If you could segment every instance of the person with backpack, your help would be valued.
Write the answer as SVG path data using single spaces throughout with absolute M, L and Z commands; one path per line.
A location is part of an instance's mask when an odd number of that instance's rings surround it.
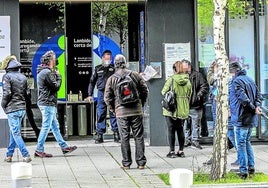
M 143 113 L 142 108 L 147 100 L 148 94 L 148 88 L 144 80 L 139 73 L 126 69 L 126 60 L 123 55 L 119 54 L 114 58 L 114 64 L 116 71 L 112 76 L 108 78 L 105 88 L 104 96 L 104 100 L 110 112 L 115 113 L 120 134 L 121 138 L 121 150 L 123 159 L 121 168 L 125 170 L 129 169 L 132 163 L 131 151 L 130 144 L 130 132 L 132 131 L 135 142 L 135 158 L 138 169 L 144 169 L 147 160 L 144 154 L 145 150 L 144 138 Z
M 112 56 L 112 52 L 109 50 L 105 50 L 102 54 L 102 64 L 96 66 L 92 75 L 90 81 L 88 88 L 88 97 L 87 99 L 91 102 L 93 102 L 93 93 L 95 86 L 97 86 L 98 92 L 97 97 L 98 95 L 97 104 L 97 119 L 96 130 L 97 138 L 95 139 L 95 143 L 97 144 L 102 143 L 104 142 L 103 138 L 103 134 L 106 133 L 106 127 L 107 111 L 107 107 L 104 101 L 104 91 L 107 80 L 113 73 L 114 75 L 115 70 L 114 66 L 111 64 Z M 109 113 L 110 119 L 111 128 L 114 134 L 114 142 L 120 142 L 120 138 L 116 121 L 116 117 L 113 113 Z
M 189 79 L 189 75 L 185 73 L 184 66 L 188 67 L 188 63 L 184 64 L 180 61 L 176 61 L 173 66 L 174 75 L 173 75 L 167 79 L 162 89 L 161 93 L 163 96 L 169 91 L 173 88 L 174 93 L 175 92 L 177 107 L 173 112 L 167 110 L 163 107 L 163 115 L 165 118 L 168 129 L 168 139 L 170 148 L 169 152 L 166 156 L 169 158 L 174 158 L 179 157 L 184 158 L 185 156 L 184 151 L 183 153 L 185 139 L 184 130 L 184 122 L 188 119 L 189 115 L 189 111 L 190 107 L 189 104 L 192 91 L 192 87 Z M 177 134 L 178 141 L 179 145 L 179 149 L 177 153 L 175 153 L 175 138 L 176 138 L 175 134 Z

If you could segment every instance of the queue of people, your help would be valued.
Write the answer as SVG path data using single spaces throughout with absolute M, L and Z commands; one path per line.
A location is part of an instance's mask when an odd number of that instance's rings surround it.
M 135 142 L 135 159 L 138 169 L 143 169 L 147 161 L 145 154 L 143 118 L 143 108 L 148 96 L 149 91 L 146 82 L 139 73 L 127 69 L 127 62 L 125 57 L 120 54 L 115 56 L 114 61 L 114 65 L 111 64 L 112 54 L 110 50 L 105 50 L 102 54 L 102 64 L 96 66 L 89 83 L 87 100 L 93 102 L 93 91 L 96 85 L 98 90 L 97 109 L 97 122 L 96 127 L 97 137 L 95 141 L 96 144 L 103 143 L 103 135 L 106 131 L 106 124 L 107 110 L 109 111 L 111 127 L 114 134 L 114 141 L 121 143 L 122 163 L 121 168 L 125 170 L 129 169 L 133 162 L 131 156 L 131 152 L 129 140 L 132 131 Z M 184 147 L 191 146 L 198 149 L 203 149 L 199 142 L 200 134 L 201 120 L 204 106 L 206 101 L 206 96 L 210 93 L 212 99 L 213 119 L 214 123 L 212 128 L 216 129 L 216 96 L 218 91 L 217 84 L 217 75 L 218 67 L 216 61 L 210 66 L 207 79 L 199 72 L 194 69 L 190 61 L 186 60 L 174 62 L 173 67 L 174 74 L 167 79 L 161 91 L 162 96 L 172 88 L 176 95 L 177 108 L 173 113 L 163 108 L 163 115 L 166 121 L 169 147 L 168 158 L 185 157 Z M 246 75 L 246 70 L 244 70 L 238 62 L 231 62 L 229 68 L 232 77 L 229 82 L 229 99 L 230 113 L 228 134 L 229 138 L 237 151 L 237 163 L 239 166 L 240 177 L 244 179 L 250 174 L 255 173 L 254 153 L 250 143 L 250 139 L 252 132 L 252 128 L 257 125 L 257 115 L 261 113 L 261 95 L 254 81 Z M 61 85 L 61 76 L 56 67 L 57 61 L 55 52 L 49 50 L 42 56 L 40 65 L 38 67 L 37 81 L 38 95 L 37 103 L 42 115 L 42 125 L 38 135 L 36 150 L 33 156 L 42 158 L 49 157 L 53 155 L 44 152 L 44 145 L 49 131 L 51 130 L 55 138 L 61 149 L 63 154 L 67 154 L 72 152 L 78 148 L 75 146 L 69 146 L 60 133 L 59 128 L 59 123 L 57 119 L 57 92 Z M 7 151 L 5 161 L 12 162 L 12 158 L 16 145 L 19 149 L 25 162 L 31 162 L 31 157 L 21 136 L 21 124 L 26 112 L 26 102 L 30 99 L 27 78 L 20 71 L 21 65 L 14 56 L 9 56 L 4 62 L 1 68 L 6 70 L 6 74 L 3 77 L 3 97 L 1 105 L 7 115 L 10 129 L 10 141 Z M 176 134 L 179 145 L 177 152 L 175 150 Z M 213 88 L 209 91 L 209 85 Z

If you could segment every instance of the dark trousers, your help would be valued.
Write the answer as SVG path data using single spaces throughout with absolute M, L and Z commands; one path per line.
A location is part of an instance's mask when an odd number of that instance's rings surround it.
M 185 139 L 184 130 L 183 131 L 184 121 L 186 120 L 176 118 L 168 117 L 170 116 L 165 116 L 166 121 L 168 129 L 168 138 L 170 149 L 170 151 L 175 151 L 175 137 L 176 139 L 175 133 L 177 133 L 177 135 L 179 146 L 179 150 L 182 151 L 183 151 Z
M 104 101 L 104 92 L 102 91 L 98 91 L 97 109 L 97 123 L 96 130 L 97 134 L 103 135 L 102 134 L 106 133 L 106 124 L 107 110 L 107 106 L 105 102 Z M 114 114 L 113 113 L 109 113 L 110 117 L 111 130 L 114 132 L 118 131 L 117 123 L 116 122 L 116 118 Z
M 142 166 L 146 165 L 146 158 L 144 154 L 145 150 L 144 138 L 143 133 L 144 133 L 143 120 L 142 122 L 143 118 L 142 114 L 137 116 L 119 117 L 117 117 L 117 122 L 121 138 L 121 150 L 123 159 L 122 161 L 122 165 L 125 166 L 130 166 L 132 163 L 131 151 L 130 142 L 130 133 L 132 129 L 132 131 L 135 143 L 135 158 L 137 165 Z

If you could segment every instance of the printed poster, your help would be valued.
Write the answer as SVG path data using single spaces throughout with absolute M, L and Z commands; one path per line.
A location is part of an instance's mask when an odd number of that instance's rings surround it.
M 172 67 L 175 62 L 181 60 L 185 59 L 190 61 L 191 59 L 191 55 L 190 42 L 186 43 L 164 43 L 164 59 L 165 71 L 165 75 L 166 79 L 172 75 L 173 75 L 173 71 Z
M 10 30 L 10 16 L 0 16 L 0 62 L 6 58 L 9 54 L 10 56 L 11 51 Z

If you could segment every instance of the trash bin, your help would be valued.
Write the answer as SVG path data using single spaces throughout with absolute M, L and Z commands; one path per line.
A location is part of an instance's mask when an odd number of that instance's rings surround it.
M 67 131 L 68 136 L 71 135 L 73 135 L 73 112 L 72 105 L 67 105 L 66 110 L 66 115 L 65 113 L 66 117 L 66 121 Z
M 187 169 L 179 168 L 178 169 L 174 169 L 169 172 L 169 180 L 172 188 L 190 188 L 192 186 L 193 182 L 193 171 Z
M 78 105 L 78 110 L 77 108 L 78 112 L 78 135 L 84 136 L 82 135 L 87 135 L 87 109 L 85 104 L 81 104 L 83 105 Z
M 31 186 L 32 170 L 32 165 L 28 163 L 23 162 L 19 162 L 11 165 L 11 169 L 12 183 L 12 188 L 18 188 L 33 187 Z

